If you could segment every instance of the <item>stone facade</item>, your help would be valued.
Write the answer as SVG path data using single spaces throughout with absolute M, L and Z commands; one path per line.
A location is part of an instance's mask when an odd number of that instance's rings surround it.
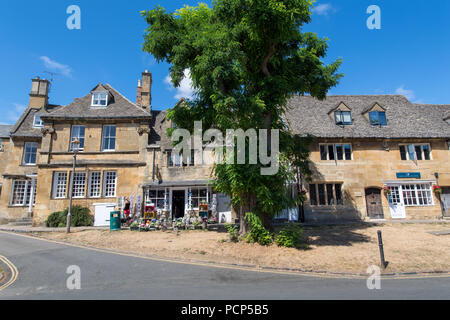
M 387 142 L 383 140 L 351 139 L 353 140 L 320 139 L 313 149 L 311 155 L 313 176 L 310 183 L 304 183 L 304 187 L 308 192 L 308 199 L 305 205 L 305 216 L 307 221 L 316 221 L 325 220 L 329 221 L 358 219 L 367 220 L 371 218 L 368 214 L 366 195 L 366 189 L 373 188 L 380 190 L 383 219 L 392 219 L 387 193 L 382 191 L 383 187 L 401 184 L 415 184 L 428 183 L 432 185 L 450 186 L 450 152 L 446 140 L 432 139 L 406 140 L 391 140 Z M 343 201 L 342 205 L 311 205 L 311 195 L 310 188 L 317 184 L 333 184 L 335 183 L 342 184 L 342 191 Z M 442 217 L 442 210 L 438 196 L 431 191 L 432 205 L 420 206 L 405 206 L 406 219 L 438 219 Z M 319 144 L 347 144 L 352 144 L 352 160 L 321 160 Z M 431 160 L 401 160 L 399 145 L 412 144 L 429 144 L 431 148 Z M 402 172 L 413 172 L 420 173 L 420 179 L 399 179 L 396 174 Z M 435 173 L 438 173 L 438 179 L 436 179 Z
M 70 146 L 73 139 L 82 140 L 82 149 L 77 151 L 73 205 L 88 206 L 93 214 L 102 205 L 121 208 L 123 198 L 141 199 L 141 215 L 149 204 L 168 211 L 172 217 L 181 217 L 191 209 L 198 211 L 200 203 L 216 204 L 220 220 L 232 222 L 237 216 L 229 204 L 229 197 L 213 192 L 212 164 L 200 164 L 194 152 L 184 165 L 172 152 L 172 145 L 166 133 L 173 125 L 166 117 L 166 111 L 151 110 L 151 73 L 144 71 L 138 84 L 136 103 L 130 101 L 109 85 L 100 83 L 86 95 L 65 106 L 48 104 L 48 80 L 33 78 L 29 106 L 18 121 L 2 139 L 3 149 L 0 153 L 0 223 L 32 216 L 34 225 L 42 225 L 50 213 L 64 210 L 69 204 L 69 189 L 74 153 Z M 432 190 L 432 186 L 450 187 L 450 163 L 448 114 L 450 106 L 432 106 L 412 104 L 401 96 L 332 96 L 323 101 L 316 101 L 309 97 L 293 97 L 288 104 L 287 121 L 294 133 L 317 137 L 311 153 L 312 181 L 301 181 L 307 196 L 303 209 L 306 221 L 330 221 L 380 219 L 434 219 L 443 217 L 441 199 Z M 370 112 L 386 113 L 387 121 L 386 125 L 375 126 L 371 123 Z M 408 148 L 424 145 L 422 160 L 410 159 Z M 299 219 L 298 208 L 280 214 L 278 218 Z M 35 160 L 24 163 L 30 153 L 35 153 Z M 208 152 L 206 156 L 211 163 L 213 154 Z M 344 121 L 337 122 L 337 113 Z M 31 152 L 25 150 L 33 143 Z M 383 189 L 390 187 L 391 195 Z

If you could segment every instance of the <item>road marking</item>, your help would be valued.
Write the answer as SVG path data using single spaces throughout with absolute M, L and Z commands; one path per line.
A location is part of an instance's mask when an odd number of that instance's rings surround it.
M 1 233 L 28 238 L 52 243 L 95 251 L 105 253 L 131 257 L 148 260 L 171 263 L 183 264 L 207 267 L 246 271 L 254 272 L 286 275 L 297 276 L 323 278 L 346 279 L 367 279 L 367 275 L 359 275 L 331 274 L 296 271 L 290 271 L 259 269 L 255 267 L 235 266 L 204 262 L 184 261 L 176 260 L 168 258 L 152 257 L 129 253 L 122 252 L 76 244 L 32 236 L 10 232 L 0 230 Z M 439 278 L 450 278 L 450 272 L 446 272 L 441 274 L 394 275 L 381 275 L 381 280 L 397 280 L 416 279 Z
M 19 272 L 15 265 L 11 262 L 5 257 L 1 255 L 0 256 L 0 261 L 1 261 L 10 269 L 11 273 L 10 279 L 4 284 L 1 286 L 0 287 L 0 291 L 8 287 L 15 282 L 18 276 Z M 6 272 L 5 275 L 6 277 Z

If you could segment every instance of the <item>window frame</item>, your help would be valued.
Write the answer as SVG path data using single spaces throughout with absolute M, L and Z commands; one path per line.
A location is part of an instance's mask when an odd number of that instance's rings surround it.
M 114 198 L 118 195 L 117 194 L 118 174 L 117 171 L 111 170 L 109 171 L 104 171 L 103 174 L 103 184 L 102 193 L 104 198 Z M 107 194 L 108 186 L 109 188 L 108 181 L 108 175 L 109 173 L 113 173 L 115 174 L 114 183 L 114 194 Z
M 195 188 L 190 188 L 191 195 L 191 199 L 192 203 L 191 202 L 192 207 L 191 210 L 198 210 L 201 202 L 201 200 L 205 200 L 208 204 L 211 200 L 211 194 L 209 188 L 205 187 L 193 187 Z M 189 197 L 189 191 L 188 189 L 187 196 L 187 201 L 186 205 L 188 205 Z M 205 195 L 202 196 L 200 192 L 205 190 L 207 190 L 206 191 Z M 197 195 L 195 197 L 193 194 L 193 190 L 195 190 L 197 191 Z M 194 206 L 194 199 L 198 200 L 197 201 L 197 206 Z
M 68 185 L 67 187 L 68 181 L 68 173 L 65 171 L 54 171 L 53 174 L 52 196 L 52 199 L 66 199 L 67 197 Z M 58 196 L 59 192 L 58 187 L 60 186 L 59 181 L 63 181 L 60 179 L 61 175 L 64 175 L 64 185 L 62 184 L 60 185 L 64 187 L 64 192 L 63 196 Z
M 391 189 L 391 193 L 388 198 L 388 202 L 392 204 L 401 204 L 407 207 L 429 207 L 435 205 L 432 187 L 432 183 L 428 182 L 423 183 L 417 182 L 419 183 L 402 183 L 390 185 L 387 186 Z
M 72 198 L 75 199 L 81 199 L 86 198 L 86 172 L 84 171 L 74 171 L 76 172 L 71 172 L 71 175 L 73 175 L 72 179 L 73 183 L 72 188 Z M 78 182 L 82 180 L 82 184 Z M 76 192 L 80 194 L 76 196 Z M 79 177 L 84 177 L 80 180 Z
M 98 107 L 103 108 L 108 106 L 109 98 L 108 92 L 93 92 L 92 95 L 91 103 L 91 107 Z M 104 95 L 105 97 L 105 99 L 99 99 L 101 98 L 96 99 L 95 97 L 97 96 L 101 96 Z M 105 100 L 105 104 L 104 105 L 99 102 Z M 96 101 L 99 103 L 94 103 Z
M 401 143 L 403 144 L 399 144 L 399 148 L 400 156 L 401 161 L 406 161 L 410 160 L 417 161 L 429 161 L 433 160 L 432 152 L 431 143 L 417 143 L 405 144 Z M 415 159 L 411 159 L 410 156 L 409 148 L 410 144 L 414 146 Z M 428 155 L 429 159 L 425 159 L 424 145 L 425 146 L 427 146 L 429 151 Z M 418 159 L 417 154 L 417 147 L 420 147 L 421 151 L 421 156 L 420 154 L 421 159 Z M 406 159 L 402 159 L 402 153 L 401 149 L 403 146 L 405 151 L 406 157 Z
M 114 123 L 114 125 L 103 125 L 102 132 L 101 152 L 112 152 L 116 150 L 117 127 Z M 114 139 L 114 149 L 106 149 L 105 146 L 105 139 Z M 110 135 L 106 136 L 106 130 L 104 130 L 108 127 L 114 127 L 114 136 L 111 136 L 111 132 L 109 132 L 109 134 Z
M 369 112 L 369 121 L 372 126 L 387 126 L 387 120 L 386 113 L 385 111 L 381 111 L 375 110 Z M 375 114 L 376 112 L 376 123 L 372 121 L 372 114 Z M 385 122 L 381 123 L 380 118 L 380 114 L 384 114 L 384 121 Z
M 75 138 L 81 142 L 80 146 L 77 149 L 77 151 L 84 151 L 86 129 L 85 125 L 72 125 L 71 128 L 70 138 L 69 145 L 69 151 L 72 152 L 73 150 L 73 146 L 72 142 Z M 78 128 L 78 133 L 75 137 L 74 134 L 74 128 Z M 83 136 L 80 135 L 80 128 L 83 128 Z
M 40 128 L 44 127 L 44 123 L 41 119 L 41 115 L 37 114 L 35 114 L 33 120 L 33 127 L 36 128 Z M 39 122 L 40 123 L 36 124 L 36 119 L 39 118 Z
M 323 161 L 350 161 L 354 160 L 353 153 L 353 147 L 351 143 L 319 143 L 319 152 L 320 160 Z M 342 159 L 338 159 L 337 146 L 341 146 L 342 148 Z M 350 159 L 346 159 L 346 146 L 350 146 Z M 323 146 L 326 153 L 326 159 L 322 159 L 322 146 Z M 330 147 L 332 147 L 333 151 L 333 159 L 331 159 L 330 154 Z
M 148 206 L 154 203 L 155 209 L 163 209 L 164 207 L 164 201 L 165 197 L 164 195 L 166 191 L 165 188 L 147 188 L 145 192 L 144 199 L 145 206 Z M 167 204 L 169 204 L 169 198 L 170 196 L 168 191 L 167 194 L 167 198 L 166 196 Z M 152 191 L 155 192 L 155 196 L 151 196 L 150 194 Z M 161 206 L 158 204 L 160 202 Z
M 334 116 L 335 124 L 338 125 L 352 125 L 353 120 L 351 115 L 351 111 L 345 110 L 335 110 L 334 112 Z M 350 120 L 349 121 L 345 121 L 344 118 L 344 114 L 348 114 L 350 118 Z M 337 121 L 338 115 L 339 115 L 341 119 L 341 123 Z
M 102 194 L 102 172 L 100 171 L 90 171 L 89 174 L 88 188 L 87 192 L 88 198 L 101 198 Z M 93 195 L 92 189 L 93 185 L 93 175 L 95 174 L 99 174 L 98 181 L 98 187 L 97 191 L 98 195 Z
M 343 206 L 344 202 L 342 190 L 343 182 L 315 182 L 308 185 L 309 191 L 309 202 L 310 206 L 315 207 L 332 207 Z M 330 204 L 329 198 L 330 194 L 332 197 L 332 204 Z M 323 186 L 323 192 L 322 194 L 319 186 Z M 323 197 L 323 203 L 321 200 L 321 193 Z M 314 195 L 315 199 L 310 198 Z M 329 186 L 331 186 L 331 190 L 329 190 Z M 336 187 L 339 186 L 339 188 Z
M 10 200 L 10 206 L 13 207 L 27 207 L 30 205 L 31 195 L 32 183 L 30 180 L 26 179 L 14 179 L 12 183 L 12 186 Z M 19 203 L 14 204 L 13 202 L 15 198 L 15 190 L 16 186 L 19 182 L 24 183 L 23 186 L 23 190 L 22 201 Z M 34 189 L 33 202 L 32 206 L 33 205 L 34 206 L 36 201 L 37 183 L 37 181 Z
M 38 146 L 39 148 L 38 142 L 26 142 L 25 141 L 23 149 L 24 148 L 22 160 L 22 165 L 29 166 L 35 166 L 37 162 L 37 152 Z M 27 145 L 31 145 L 35 146 L 34 161 L 35 162 L 26 162 L 27 152 Z M 32 155 L 31 151 L 30 153 L 30 157 Z M 32 148 L 31 150 L 33 150 Z

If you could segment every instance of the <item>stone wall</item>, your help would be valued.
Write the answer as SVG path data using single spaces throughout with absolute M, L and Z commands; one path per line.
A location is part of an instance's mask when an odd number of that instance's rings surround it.
M 450 172 L 449 150 L 445 140 L 401 140 L 389 141 L 387 151 L 383 147 L 383 140 L 366 141 L 362 140 L 347 141 L 337 140 L 319 140 L 312 150 L 311 157 L 312 162 L 311 167 L 313 172 L 312 183 L 343 183 L 342 188 L 344 199 L 344 206 L 311 206 L 309 200 L 305 203 L 305 215 L 307 219 L 314 220 L 367 219 L 367 213 L 365 197 L 365 189 L 371 187 L 380 188 L 384 187 L 383 180 L 403 180 L 396 177 L 396 172 L 420 172 L 422 180 L 435 180 L 435 172 L 441 173 L 443 179 L 439 182 L 442 186 L 450 181 L 445 181 L 446 173 Z M 326 160 L 320 160 L 320 154 L 319 143 L 352 143 L 353 155 L 353 160 L 344 161 Z M 403 143 L 431 143 L 432 160 L 413 161 L 409 160 L 401 160 L 399 146 Z M 443 216 L 438 198 L 433 194 L 434 206 L 406 207 L 406 219 L 434 219 Z M 387 197 L 381 191 L 383 211 L 385 219 L 391 219 L 388 201 Z M 308 184 L 304 184 L 308 190 Z
M 28 206 L 10 206 L 12 188 L 13 186 L 13 179 L 25 179 L 26 175 L 35 174 L 39 171 L 36 165 L 23 165 L 22 162 L 25 142 L 30 141 L 38 141 L 35 139 L 21 139 L 13 138 L 8 143 L 7 148 L 4 152 L 0 152 L 0 159 L 2 163 L 2 167 L 0 169 L 0 182 L 2 182 L 2 190 L 0 196 L 0 223 L 5 223 L 11 220 L 15 220 L 28 217 Z M 41 146 L 38 142 L 38 155 Z

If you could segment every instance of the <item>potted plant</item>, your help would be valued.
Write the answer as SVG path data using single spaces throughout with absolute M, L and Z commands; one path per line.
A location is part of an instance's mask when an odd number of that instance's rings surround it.
M 386 186 L 384 186 L 383 188 L 383 192 L 384 191 L 386 195 L 390 195 L 391 193 L 392 192 L 390 187 Z
M 442 192 L 442 188 L 440 186 L 436 185 L 433 186 L 433 191 L 438 194 L 441 194 Z

